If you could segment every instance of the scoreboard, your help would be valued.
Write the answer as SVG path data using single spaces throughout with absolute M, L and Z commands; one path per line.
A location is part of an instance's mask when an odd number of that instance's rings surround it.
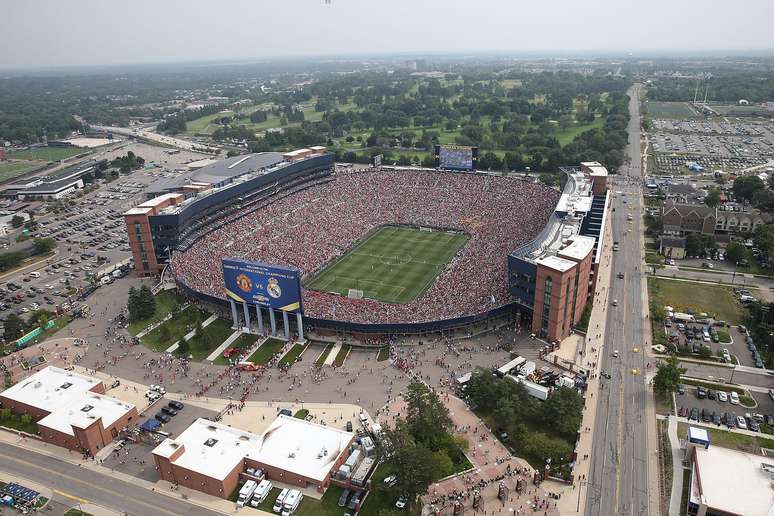
M 478 147 L 454 145 L 436 145 L 434 149 L 434 156 L 438 167 L 442 169 L 469 171 L 476 169 L 478 157 Z

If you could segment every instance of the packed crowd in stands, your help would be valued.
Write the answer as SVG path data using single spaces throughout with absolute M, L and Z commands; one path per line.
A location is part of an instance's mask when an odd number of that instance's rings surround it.
M 368 299 L 354 299 L 334 294 L 303 289 L 304 314 L 313 317 L 363 323 L 408 323 L 441 320 L 482 313 L 508 303 L 507 255 L 515 248 L 539 235 L 555 208 L 561 193 L 543 185 L 513 178 L 421 170 L 372 170 L 339 172 L 333 181 L 318 184 L 284 197 L 205 235 L 185 251 L 173 254 L 172 269 L 178 281 L 199 292 L 225 299 L 221 260 L 228 257 L 297 267 L 305 278 L 311 277 L 332 261 L 348 252 L 355 243 L 380 226 L 392 224 L 432 227 L 465 232 L 471 237 L 426 291 L 416 300 L 402 304 L 390 304 Z

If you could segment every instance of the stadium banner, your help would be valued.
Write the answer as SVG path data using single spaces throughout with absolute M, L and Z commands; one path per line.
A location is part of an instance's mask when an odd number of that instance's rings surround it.
M 434 145 L 434 155 L 437 167 L 448 170 L 471 171 L 476 169 L 478 159 L 479 149 L 475 147 L 456 145 Z
M 236 301 L 244 302 L 287 312 L 303 312 L 302 307 L 300 273 L 297 269 L 288 267 L 228 258 L 223 258 L 222 264 L 225 287 L 228 295 Z

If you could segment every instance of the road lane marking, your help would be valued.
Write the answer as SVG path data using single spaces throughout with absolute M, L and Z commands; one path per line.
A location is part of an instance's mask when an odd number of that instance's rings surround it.
M 87 504 L 90 502 L 87 500 L 70 494 L 64 491 L 56 489 L 52 489 L 53 492 L 62 496 L 66 497 L 66 498 L 74 500 L 82 504 Z
M 157 512 L 162 512 L 173 516 L 179 513 L 173 512 L 124 494 L 118 491 L 114 491 L 86 481 L 74 477 L 70 477 L 62 473 L 53 472 L 51 469 L 43 467 L 28 461 L 14 457 L 6 456 L 3 460 L 11 461 L 28 466 L 28 467 L 39 470 L 49 475 L 56 474 L 57 476 L 64 477 L 71 481 L 88 487 L 89 489 L 102 491 L 102 492 L 114 497 L 117 496 L 130 500 L 134 503 L 145 506 L 152 509 Z M 97 472 L 95 474 L 101 474 Z

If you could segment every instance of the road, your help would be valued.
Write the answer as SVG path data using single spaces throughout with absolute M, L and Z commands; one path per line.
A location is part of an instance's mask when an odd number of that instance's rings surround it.
M 627 149 L 628 163 L 623 166 L 618 177 L 611 177 L 611 189 L 614 212 L 610 212 L 613 240 L 620 242 L 620 250 L 613 253 L 611 283 L 608 302 L 617 301 L 617 306 L 608 310 L 606 331 L 601 370 L 610 373 L 611 379 L 602 379 L 601 389 L 598 396 L 586 509 L 586 515 L 638 515 L 658 513 L 658 507 L 652 507 L 649 500 L 648 461 L 649 448 L 647 406 L 650 393 L 645 384 L 646 357 L 643 351 L 647 333 L 643 316 L 642 240 L 642 203 L 640 192 L 641 161 L 640 153 L 639 85 L 629 90 L 630 104 L 629 143 Z M 612 358 L 613 350 L 619 350 L 620 358 Z M 625 273 L 623 279 L 616 278 L 619 272 Z M 631 212 L 632 222 L 626 221 Z
M 182 500 L 156 493 L 140 486 L 111 477 L 29 450 L 0 442 L 0 453 L 3 457 L 2 470 L 7 472 L 49 487 L 62 496 L 83 503 L 89 502 L 131 515 L 215 515 L 220 513 L 196 506 Z

